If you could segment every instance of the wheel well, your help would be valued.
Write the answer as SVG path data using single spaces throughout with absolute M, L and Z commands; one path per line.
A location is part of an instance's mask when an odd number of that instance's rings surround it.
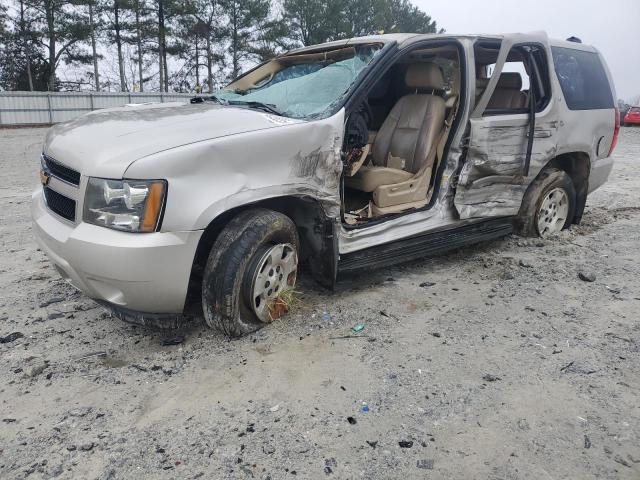
M 560 155 L 549 162 L 544 168 L 554 167 L 564 171 L 569 175 L 574 185 L 576 192 L 576 203 L 574 217 L 572 223 L 579 224 L 581 220 L 584 210 L 589 186 L 590 162 L 589 155 L 583 152 L 573 152 Z
M 276 211 L 286 215 L 293 220 L 297 228 L 300 241 L 300 259 L 302 263 L 312 255 L 322 249 L 322 227 L 327 217 L 321 205 L 316 199 L 306 196 L 285 196 L 263 200 L 231 209 L 219 215 L 206 227 L 197 247 L 190 275 L 187 297 L 185 303 L 185 312 L 196 313 L 201 309 L 201 284 L 205 266 L 212 247 L 220 233 L 232 218 L 242 211 L 252 208 L 260 207 Z

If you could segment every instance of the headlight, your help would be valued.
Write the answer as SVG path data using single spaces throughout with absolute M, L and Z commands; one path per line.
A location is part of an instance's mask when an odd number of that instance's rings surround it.
M 83 218 L 84 222 L 119 230 L 134 232 L 155 232 L 158 227 L 166 193 L 166 181 L 162 180 L 145 181 L 139 180 L 115 180 L 96 178 L 90 178 L 88 182 L 85 197 Z

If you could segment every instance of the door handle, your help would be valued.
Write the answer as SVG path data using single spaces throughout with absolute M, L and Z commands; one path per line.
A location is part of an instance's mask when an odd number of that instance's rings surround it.
M 549 130 L 536 130 L 534 133 L 534 138 L 549 138 L 552 136 L 552 132 Z M 527 134 L 527 138 L 529 136 L 528 132 Z

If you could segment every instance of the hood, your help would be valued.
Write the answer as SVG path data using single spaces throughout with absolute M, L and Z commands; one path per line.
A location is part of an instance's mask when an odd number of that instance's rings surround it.
M 244 108 L 224 106 L 212 103 L 191 104 L 181 103 L 130 105 L 118 108 L 95 111 L 71 121 L 53 126 L 45 139 L 44 152 L 56 160 L 86 175 L 114 178 L 121 177 L 129 165 L 139 159 L 161 151 L 197 142 L 253 131 L 278 127 L 301 122 L 301 120 L 287 118 Z

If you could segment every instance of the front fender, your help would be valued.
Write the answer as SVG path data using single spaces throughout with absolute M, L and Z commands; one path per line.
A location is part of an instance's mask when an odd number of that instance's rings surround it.
M 214 219 L 229 209 L 271 198 L 289 195 L 298 196 L 310 196 L 319 200 L 328 215 L 338 216 L 340 207 L 340 178 L 342 170 L 341 149 L 343 139 L 344 109 L 331 117 L 320 120 L 288 124 L 284 118 L 282 127 L 256 131 L 199 142 L 163 151 L 136 161 L 126 171 L 125 178 L 162 178 L 168 181 L 167 201 L 161 231 L 179 231 L 204 229 Z

